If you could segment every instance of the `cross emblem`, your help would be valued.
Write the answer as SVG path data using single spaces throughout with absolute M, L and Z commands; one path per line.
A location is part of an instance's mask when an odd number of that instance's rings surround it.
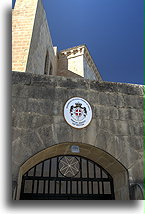
M 65 176 L 69 177 L 74 176 L 79 172 L 79 164 L 78 159 L 74 157 L 70 157 L 64 156 L 60 161 L 59 165 L 60 164 L 59 168 L 60 167 L 59 169 L 61 173 Z
M 82 112 L 80 109 L 76 109 L 75 113 L 77 117 L 78 116 L 81 116 Z

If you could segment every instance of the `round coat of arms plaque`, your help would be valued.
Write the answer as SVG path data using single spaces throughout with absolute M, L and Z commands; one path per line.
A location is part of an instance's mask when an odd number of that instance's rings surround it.
M 75 128 L 83 128 L 87 126 L 91 121 L 92 117 L 92 110 L 90 104 L 84 99 L 79 97 L 76 97 L 69 99 L 66 103 L 64 107 L 64 117 L 67 123 L 71 126 Z

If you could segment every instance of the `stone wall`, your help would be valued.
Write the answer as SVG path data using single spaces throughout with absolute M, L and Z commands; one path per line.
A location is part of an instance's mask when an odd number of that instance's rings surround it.
M 57 74 L 59 75 L 64 69 L 74 73 L 75 74 L 85 78 L 86 79 L 94 80 L 98 81 L 102 81 L 102 79 L 98 70 L 86 46 L 87 45 L 82 45 L 75 47 L 66 49 L 66 50 L 61 51 L 58 55 L 58 69 Z
M 25 72 L 26 70 L 26 66 L 28 58 L 29 51 L 31 40 L 34 22 L 35 15 L 36 11 L 37 5 L 38 0 L 34 0 L 30 1 L 26 0 L 16 0 L 15 7 L 12 12 L 12 70 L 15 71 L 20 71 Z
M 84 72 L 84 77 L 85 79 L 96 80 L 97 79 L 95 74 L 92 69 L 87 62 L 88 61 L 84 58 L 86 57 L 83 58 Z
M 90 145 L 100 149 L 110 155 L 120 163 L 128 170 L 129 180 L 133 183 L 143 183 L 143 86 L 137 85 L 117 83 L 92 81 L 76 78 L 72 78 L 35 75 L 26 73 L 12 72 L 12 149 L 13 183 L 15 188 L 18 177 L 19 170 L 22 165 L 26 161 L 31 157 L 41 151 L 53 145 L 69 142 L 75 143 L 76 142 L 81 143 L 84 145 Z M 63 115 L 63 109 L 64 105 L 69 98 L 78 96 L 86 99 L 91 105 L 93 112 L 93 118 L 89 126 L 80 130 L 74 129 L 65 122 Z
M 46 16 L 41 0 L 16 0 L 15 7 L 13 11 L 12 18 L 12 70 L 17 71 L 28 72 L 38 74 L 44 74 L 44 72 L 49 75 L 50 67 L 52 67 L 52 73 L 50 74 L 56 75 L 57 65 L 56 53 L 54 51 L 47 21 Z M 48 71 L 44 71 L 46 66 Z M 46 58 L 47 55 L 47 60 Z
M 28 72 L 38 74 L 44 74 L 45 70 L 46 63 L 48 64 L 46 74 L 48 74 L 49 76 L 50 66 L 52 66 L 52 71 L 51 76 L 52 74 L 54 75 L 56 74 L 57 66 L 56 68 L 57 60 L 53 47 L 50 33 L 49 28 L 47 23 L 46 14 L 43 7 L 41 0 L 39 0 L 38 3 L 33 30 L 32 38 L 30 47 L 28 60 L 26 70 Z M 48 56 L 46 60 L 46 58 L 47 54 Z M 44 61 L 48 60 L 47 61 L 47 62 Z

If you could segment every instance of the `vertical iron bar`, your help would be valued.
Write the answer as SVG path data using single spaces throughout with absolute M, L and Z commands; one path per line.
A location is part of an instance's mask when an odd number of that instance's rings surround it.
M 89 168 L 88 159 L 87 161 L 87 194 L 89 194 L 89 180 L 88 182 L 89 176 Z
M 58 178 L 58 169 L 59 165 L 58 167 L 59 160 L 58 162 L 58 155 L 57 157 L 56 170 L 56 178 Z M 53 182 L 55 182 L 54 194 L 56 194 L 57 184 L 57 179 Z
M 23 176 L 22 181 L 21 190 L 21 194 L 25 193 L 24 192 L 25 184 L 25 180 Z
M 82 158 L 80 156 L 80 178 L 82 178 Z M 83 194 L 83 181 L 81 179 L 80 183 L 81 181 L 81 194 Z
M 68 194 L 68 180 L 66 180 L 66 194 Z
M 39 180 L 37 180 L 37 187 L 36 192 L 38 195 L 39 185 Z
M 98 195 L 100 195 L 100 190 L 99 181 L 97 182 L 98 186 Z
M 59 194 L 61 194 L 61 180 L 59 180 Z
M 45 194 L 45 190 L 46 180 L 44 180 L 43 190 L 43 194 Z
M 72 194 L 72 180 L 70 180 L 70 194 Z
M 94 178 L 96 178 L 96 173 L 95 162 L 94 165 Z
M 91 183 L 92 193 L 93 195 L 93 181 L 91 181 Z
M 77 196 L 79 194 L 78 191 L 78 180 L 76 181 L 77 189 Z
M 111 191 L 111 195 L 112 199 L 116 199 L 115 198 L 114 190 L 113 179 L 110 180 Z
M 49 164 L 49 178 L 52 176 L 51 175 L 51 159 L 50 157 Z M 50 178 L 49 180 L 48 178 L 48 195 L 50 192 Z
M 44 165 L 44 161 L 42 162 L 41 173 L 41 177 L 43 177 Z
M 32 189 L 32 193 L 34 193 L 34 186 L 35 181 L 34 177 L 35 179 L 36 169 L 36 165 L 34 168 L 33 178 Z
M 102 186 L 102 194 L 104 194 L 104 185 L 103 181 L 101 182 Z M 102 169 L 100 167 L 101 180 L 103 178 L 102 173 Z

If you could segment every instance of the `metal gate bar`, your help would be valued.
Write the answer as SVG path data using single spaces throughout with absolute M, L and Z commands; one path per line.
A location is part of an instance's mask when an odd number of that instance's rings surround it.
M 74 156 L 68 155 L 64 156 L 60 156 L 54 157 L 43 161 L 35 166 L 23 175 L 22 182 L 20 200 L 111 200 L 115 199 L 114 194 L 113 180 L 109 173 L 104 169 L 100 166 L 94 162 L 86 158 L 78 156 Z

